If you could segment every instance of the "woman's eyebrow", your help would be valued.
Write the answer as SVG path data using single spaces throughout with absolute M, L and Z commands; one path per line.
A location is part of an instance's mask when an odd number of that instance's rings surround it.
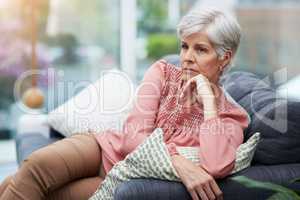
M 203 43 L 199 43 L 195 44 L 195 47 L 202 47 L 209 48 L 211 47 L 207 44 Z

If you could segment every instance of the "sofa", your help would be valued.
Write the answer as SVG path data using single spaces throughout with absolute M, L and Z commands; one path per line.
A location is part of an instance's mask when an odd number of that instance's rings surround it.
M 223 192 L 224 199 L 236 200 L 259 199 L 266 199 L 275 193 L 270 190 L 254 188 L 248 188 L 232 180 L 231 177 L 242 175 L 260 181 L 265 181 L 282 185 L 294 190 L 300 195 L 300 182 L 292 182 L 290 181 L 300 177 L 300 102 L 288 100 L 277 96 L 275 86 L 271 86 L 267 81 L 263 81 L 255 74 L 249 72 L 235 71 L 224 75 L 221 82 L 227 91 L 240 105 L 246 109 L 251 118 L 251 122 L 248 128 L 244 132 L 244 139 L 247 140 L 254 132 L 261 132 L 261 140 L 258 145 L 250 167 L 223 179 L 218 179 L 217 182 Z M 115 192 L 114 199 L 119 200 L 185 200 L 192 199 L 182 183 L 161 180 L 149 179 L 133 179 L 118 186 Z M 43 133 L 34 132 L 24 135 L 17 135 L 16 139 L 17 157 L 19 165 L 32 151 L 64 138 L 62 134 L 51 128 L 50 137 L 45 137 Z M 166 59 L 177 66 L 179 61 L 177 56 L 169 56 Z

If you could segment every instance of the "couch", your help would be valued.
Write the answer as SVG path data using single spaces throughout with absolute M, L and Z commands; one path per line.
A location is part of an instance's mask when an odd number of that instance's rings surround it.
M 300 177 L 300 102 L 290 101 L 276 96 L 275 88 L 259 78 L 255 74 L 248 72 L 237 71 L 226 74 L 222 80 L 223 86 L 236 101 L 247 110 L 251 118 L 251 123 L 244 133 L 246 141 L 254 132 L 259 131 L 262 135 L 262 139 L 257 148 L 252 163 L 250 167 L 233 175 L 217 181 L 222 191 L 225 199 L 239 200 L 256 199 L 266 199 L 274 193 L 270 190 L 253 188 L 248 188 L 230 179 L 231 177 L 241 175 L 257 180 L 270 182 L 283 185 L 300 193 L 300 182 L 289 182 L 292 180 Z M 114 200 L 179 200 L 192 199 L 182 183 L 151 179 L 134 179 L 119 185 L 115 192 Z M 55 130 L 51 129 L 50 138 L 45 137 L 43 134 L 36 132 L 24 135 L 17 135 L 16 140 L 17 156 L 19 164 L 33 151 L 65 137 Z M 178 57 L 171 56 L 166 58 L 171 63 L 178 65 Z

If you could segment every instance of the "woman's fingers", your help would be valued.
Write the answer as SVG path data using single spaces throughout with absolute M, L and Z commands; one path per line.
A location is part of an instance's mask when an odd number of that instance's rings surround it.
M 203 200 L 222 199 L 222 193 L 212 176 L 206 172 L 203 168 L 196 165 L 189 160 L 181 156 L 172 156 L 172 162 L 174 167 L 186 188 L 190 194 L 193 200 Z
M 209 96 L 213 96 L 213 92 L 211 87 L 211 83 L 201 74 L 198 75 L 188 80 L 186 84 L 185 84 L 181 93 L 180 98 L 181 98 L 186 95 L 187 90 L 188 91 L 193 91 L 195 88 L 197 91 L 198 95 L 202 96 L 200 97 L 206 96 L 211 97 Z
M 188 80 L 188 81 L 185 85 L 180 96 L 181 99 L 184 95 L 185 97 L 185 94 L 190 86 L 192 85 L 193 86 L 194 85 L 196 87 L 195 83 L 196 85 L 195 79 L 191 78 L 193 79 Z
M 200 200 L 198 196 L 196 191 L 195 190 L 191 190 L 190 193 L 191 196 L 193 200 Z
M 214 180 L 210 182 L 210 186 L 216 196 L 216 199 L 221 200 L 223 200 L 223 194 L 216 182 Z
M 215 199 L 219 200 L 223 200 L 222 193 L 221 191 L 216 189 L 218 191 L 216 194 L 211 185 L 207 184 L 203 185 L 205 186 L 200 186 L 194 189 L 191 189 L 190 192 L 191 196 L 193 200 L 213 200 Z M 200 196 L 200 199 L 199 198 Z
M 210 200 L 210 199 L 207 194 L 204 190 L 203 187 L 199 186 L 201 187 L 197 187 L 197 192 L 200 197 L 201 197 L 201 200 Z
M 216 199 L 216 196 L 213 191 L 209 183 L 207 185 L 206 183 L 203 187 L 204 190 L 209 199 Z

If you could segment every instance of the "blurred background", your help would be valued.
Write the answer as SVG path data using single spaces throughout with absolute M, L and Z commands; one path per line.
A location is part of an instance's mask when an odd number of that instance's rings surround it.
M 168 54 L 179 54 L 179 44 L 176 32 L 176 25 L 181 17 L 189 10 L 197 6 L 216 6 L 233 13 L 241 24 L 243 31 L 242 41 L 236 59 L 234 70 L 242 70 L 254 72 L 262 77 L 267 77 L 273 80 L 276 72 L 285 73 L 284 78 L 277 76 L 278 80 L 290 87 L 296 88 L 288 94 L 291 98 L 299 99 L 300 79 L 299 55 L 300 49 L 300 29 L 299 25 L 300 9 L 300 0 L 138 0 L 91 0 L 87 1 L 75 0 L 0 0 L 0 181 L 6 173 L 16 170 L 14 140 L 18 118 L 23 114 L 18 105 L 19 99 L 14 96 L 14 88 L 17 82 L 31 67 L 31 3 L 35 2 L 37 40 L 36 47 L 37 68 L 43 72 L 38 78 L 37 83 L 44 93 L 46 103 L 43 112 L 47 113 L 82 89 L 86 84 L 69 92 L 67 86 L 63 87 L 63 91 L 57 91 L 58 84 L 82 81 L 90 82 L 98 79 L 101 71 L 115 68 L 125 71 L 136 84 L 141 80 L 146 69 L 156 60 Z M 21 92 L 30 86 L 30 75 L 22 83 Z

